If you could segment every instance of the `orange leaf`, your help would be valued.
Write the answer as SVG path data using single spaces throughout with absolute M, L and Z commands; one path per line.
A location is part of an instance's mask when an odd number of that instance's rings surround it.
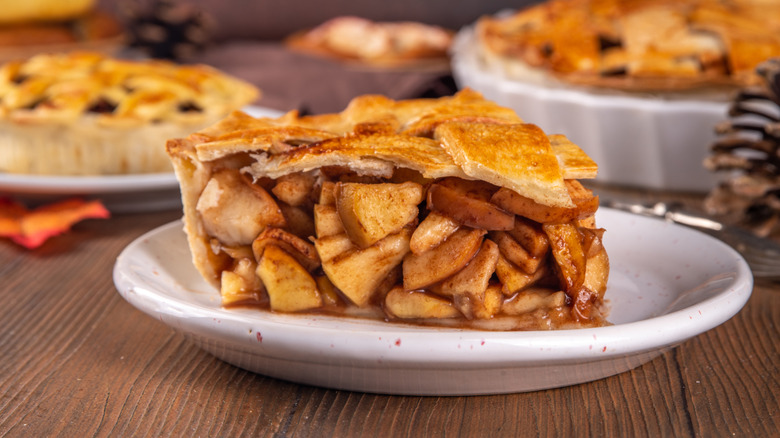
M 10 237 L 21 233 L 21 228 L 20 219 L 27 211 L 25 207 L 19 203 L 7 198 L 0 198 L 0 237 Z
M 28 211 L 20 204 L 5 200 L 0 203 L 0 236 L 9 237 L 16 243 L 29 248 L 35 248 L 43 244 L 48 238 L 66 232 L 76 223 L 84 219 L 93 218 L 108 218 L 110 215 L 107 209 L 98 201 L 87 202 L 79 199 L 70 199 L 41 207 Z

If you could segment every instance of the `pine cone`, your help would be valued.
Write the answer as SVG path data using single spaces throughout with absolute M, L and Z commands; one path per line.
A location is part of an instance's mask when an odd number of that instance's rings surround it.
M 205 14 L 190 5 L 169 0 L 157 0 L 148 8 L 144 9 L 137 6 L 127 6 L 125 12 L 130 41 L 129 46 L 141 49 L 150 57 L 160 59 L 183 60 L 191 57 L 206 46 L 209 41 L 212 28 L 211 21 Z
M 705 201 L 705 207 L 711 214 L 726 217 L 730 220 L 752 229 L 756 234 L 763 236 L 780 235 L 780 58 L 773 58 L 759 65 L 756 70 L 764 82 L 758 86 L 743 89 L 736 96 L 729 110 L 730 119 L 716 126 L 716 133 L 721 136 L 711 147 L 712 154 L 704 161 L 705 168 L 717 172 L 728 172 L 727 179 L 709 194 Z

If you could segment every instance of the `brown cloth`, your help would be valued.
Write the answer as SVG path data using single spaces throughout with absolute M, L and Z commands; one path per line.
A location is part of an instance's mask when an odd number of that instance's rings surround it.
M 297 109 L 306 114 L 315 114 L 342 111 L 353 97 L 364 94 L 382 94 L 394 99 L 403 99 L 421 97 L 438 97 L 451 94 L 456 90 L 448 68 L 394 70 L 357 66 L 290 51 L 279 42 L 239 41 L 223 42 L 203 52 L 189 62 L 204 63 L 252 83 L 261 89 L 262 96 L 255 105 L 283 111 Z

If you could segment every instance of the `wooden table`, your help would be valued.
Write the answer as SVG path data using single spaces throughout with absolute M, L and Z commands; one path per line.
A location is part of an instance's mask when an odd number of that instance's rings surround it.
M 24 250 L 3 239 L 0 248 L 0 436 L 241 436 L 596 436 L 755 437 L 778 436 L 780 421 L 778 373 L 780 337 L 780 284 L 757 283 L 747 306 L 728 322 L 689 341 L 635 370 L 594 382 L 564 388 L 511 395 L 460 397 L 408 397 L 365 394 L 309 387 L 252 374 L 214 358 L 165 325 L 133 308 L 114 290 L 112 268 L 119 251 L 142 233 L 180 217 L 179 210 L 144 214 L 115 215 L 112 219 L 85 221 L 36 250 Z

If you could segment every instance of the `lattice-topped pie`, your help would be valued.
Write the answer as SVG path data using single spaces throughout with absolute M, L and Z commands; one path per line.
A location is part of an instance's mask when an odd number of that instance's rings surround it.
M 757 81 L 753 70 L 759 62 L 774 56 L 780 56 L 780 2 L 763 0 L 551 0 L 506 16 L 484 17 L 477 22 L 476 31 L 485 59 L 519 76 L 526 77 L 535 71 L 545 72 L 570 83 L 630 90 L 679 90 L 705 86 L 745 84 Z
M 184 66 L 162 61 L 134 61 L 114 59 L 97 53 L 82 52 L 69 54 L 43 54 L 24 60 L 7 63 L 0 68 L 0 171 L 15 173 L 66 175 L 126 174 L 171 171 L 171 166 L 164 147 L 166 139 L 185 136 L 214 123 L 233 111 L 257 99 L 259 92 L 254 86 L 206 66 Z
M 224 306 L 249 305 L 280 312 L 315 312 L 427 324 L 502 330 L 573 328 L 606 325 L 604 297 L 610 264 L 602 242 L 603 231 L 594 224 L 599 199 L 577 181 L 595 176 L 598 166 L 565 136 L 547 134 L 534 125 L 525 123 L 512 111 L 484 99 L 479 93 L 466 89 L 451 97 L 397 101 L 374 95 L 356 97 L 342 113 L 302 116 L 294 111 L 278 118 L 254 118 L 239 112 L 187 138 L 170 140 L 166 145 L 182 189 L 185 227 L 194 263 L 206 280 L 219 289 Z

